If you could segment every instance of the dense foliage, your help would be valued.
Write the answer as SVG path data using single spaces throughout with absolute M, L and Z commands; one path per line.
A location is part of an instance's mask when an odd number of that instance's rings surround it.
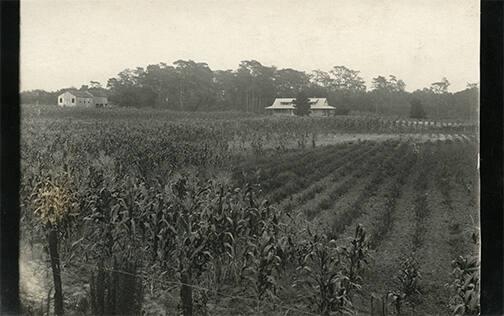
M 242 61 L 236 70 L 213 70 L 205 63 L 188 60 L 178 60 L 171 65 L 163 63 L 123 70 L 115 77 L 108 80 L 106 91 L 96 81 L 81 87 L 81 90 L 105 91 L 109 96 L 110 101 L 120 106 L 133 107 L 151 107 L 175 110 L 192 111 L 227 110 L 262 113 L 265 107 L 271 105 L 275 97 L 294 97 L 303 89 L 309 97 L 328 97 L 329 104 L 337 108 L 338 113 L 344 113 L 348 111 L 371 112 L 377 114 L 409 116 L 409 102 L 413 97 L 419 99 L 425 106 L 425 111 L 428 118 L 445 118 L 471 120 L 477 120 L 478 96 L 478 87 L 474 84 L 469 84 L 465 90 L 453 93 L 448 91 L 449 83 L 446 78 L 439 82 L 432 83 L 430 87 L 407 93 L 405 81 L 393 76 L 378 76 L 372 79 L 370 87 L 366 87 L 364 80 L 359 76 L 359 71 L 342 66 L 336 66 L 328 71 L 318 70 L 308 73 L 292 69 L 278 69 L 274 66 L 266 66 L 255 60 Z M 26 104 L 55 104 L 57 96 L 66 89 L 53 92 L 47 92 L 42 90 L 26 91 L 21 93 L 22 102 Z
M 420 100 L 416 99 L 414 99 L 410 102 L 411 106 L 410 113 L 410 118 L 419 119 L 424 119 L 426 118 L 425 109 L 424 111 L 423 105 Z

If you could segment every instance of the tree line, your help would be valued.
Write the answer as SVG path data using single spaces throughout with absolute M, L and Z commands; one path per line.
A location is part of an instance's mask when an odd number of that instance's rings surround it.
M 476 119 L 478 104 L 478 85 L 469 82 L 465 90 L 454 93 L 448 92 L 449 82 L 445 77 L 427 87 L 407 93 L 405 81 L 393 75 L 384 76 L 380 75 L 372 79 L 368 88 L 359 71 L 343 66 L 335 66 L 328 71 L 316 70 L 309 73 L 289 68 L 279 69 L 274 66 L 266 66 L 255 60 L 242 61 L 236 70 L 212 70 L 206 63 L 189 60 L 178 60 L 171 64 L 161 63 L 133 69 L 126 69 L 107 81 L 106 89 L 96 82 L 91 82 L 89 86 L 82 86 L 80 90 L 91 89 L 101 89 L 108 93 L 110 101 L 120 106 L 131 107 L 150 107 L 174 110 L 191 111 L 227 110 L 262 113 L 265 107 L 271 105 L 275 97 L 295 97 L 300 91 L 310 97 L 327 97 L 329 104 L 337 108 L 337 114 L 345 114 L 350 111 L 369 112 L 381 115 L 409 115 L 412 103 L 420 103 L 427 117 L 438 118 Z M 54 92 L 39 90 L 21 92 L 22 103 L 41 103 L 54 104 L 58 94 L 67 89 L 62 89 Z

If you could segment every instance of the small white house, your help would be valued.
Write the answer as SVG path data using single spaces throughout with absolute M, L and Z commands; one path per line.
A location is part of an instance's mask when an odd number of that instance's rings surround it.
M 294 102 L 295 98 L 276 98 L 274 102 L 271 106 L 264 108 L 274 115 L 294 115 Z M 309 98 L 310 104 L 310 116 L 330 116 L 335 109 L 335 108 L 329 105 L 326 98 Z
M 84 106 L 88 107 L 92 106 L 97 107 L 104 107 L 108 106 L 108 102 L 107 97 L 103 95 L 95 96 L 87 91 L 67 91 L 58 96 L 58 105 L 63 107 Z

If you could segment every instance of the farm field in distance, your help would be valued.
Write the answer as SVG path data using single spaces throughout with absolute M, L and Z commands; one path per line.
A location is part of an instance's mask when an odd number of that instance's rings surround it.
M 448 315 L 457 310 L 471 314 L 477 289 L 463 287 L 466 279 L 478 280 L 479 212 L 478 136 L 476 127 L 462 122 L 425 122 L 370 116 L 342 116 L 318 118 L 281 118 L 231 112 L 197 113 L 124 109 L 66 109 L 23 106 L 21 129 L 21 296 L 25 315 L 47 315 L 54 300 L 50 299 L 57 290 L 53 262 L 57 257 L 65 312 L 76 315 L 179 315 Z

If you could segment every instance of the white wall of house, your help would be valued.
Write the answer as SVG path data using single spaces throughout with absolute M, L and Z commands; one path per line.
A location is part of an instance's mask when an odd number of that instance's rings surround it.
M 330 116 L 332 110 L 318 109 L 312 109 L 310 113 L 310 116 L 319 117 L 326 116 Z
M 294 115 L 294 114 L 293 110 L 289 109 L 274 109 L 272 110 L 268 110 L 270 111 L 276 116 L 290 116 Z
M 314 109 L 310 110 L 310 116 L 315 117 L 322 117 L 329 116 L 332 114 L 332 110 L 320 109 Z M 288 109 L 276 109 L 272 110 L 267 110 L 270 111 L 275 116 L 291 116 L 295 115 L 294 110 Z
M 92 106 L 94 105 L 93 100 L 94 99 L 90 97 L 88 98 L 84 98 L 78 97 L 77 100 L 77 105 L 80 106 Z
M 64 92 L 64 93 L 58 96 L 58 105 L 64 107 L 69 107 L 76 106 L 77 104 L 77 97 L 72 94 L 69 92 Z

